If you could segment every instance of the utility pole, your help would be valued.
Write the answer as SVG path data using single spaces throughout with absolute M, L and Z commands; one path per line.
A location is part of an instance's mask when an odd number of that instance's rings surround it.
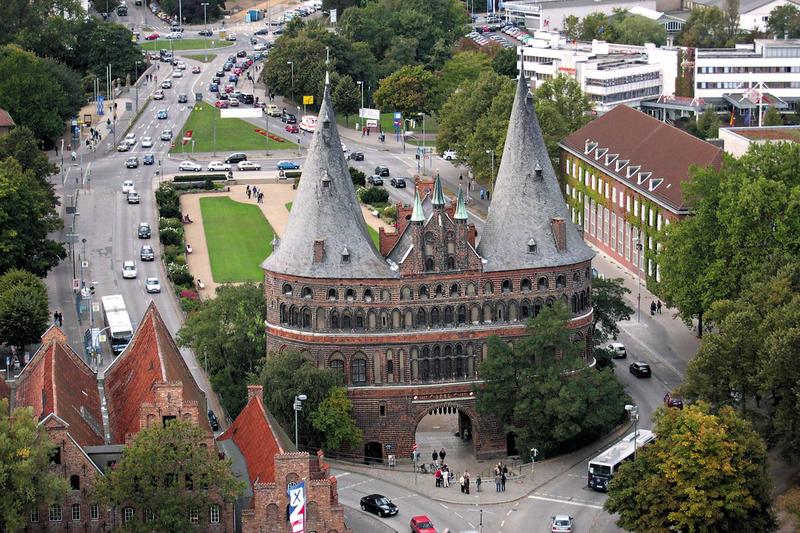
M 209 4 L 208 2 L 201 3 L 204 11 L 204 31 L 206 42 L 206 47 L 205 45 L 206 50 L 204 60 L 206 63 L 208 60 L 207 54 L 208 42 L 207 19 L 207 8 Z

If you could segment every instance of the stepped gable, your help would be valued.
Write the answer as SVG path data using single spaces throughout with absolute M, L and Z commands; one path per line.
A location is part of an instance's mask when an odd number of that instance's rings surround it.
M 153 384 L 181 382 L 184 401 L 196 401 L 201 415 L 198 421 L 201 428 L 210 433 L 211 431 L 206 415 L 206 400 L 204 394 L 195 381 L 179 350 L 162 319 L 153 301 L 151 301 L 129 345 L 105 371 L 105 393 L 108 404 L 109 424 L 112 444 L 125 444 L 126 435 L 137 433 L 140 429 L 140 405 L 154 402 Z
M 34 416 L 41 421 L 53 413 L 68 425 L 68 432 L 80 446 L 104 445 L 102 416 L 96 376 L 90 367 L 68 346 L 66 335 L 56 326 L 51 326 L 42 337 L 42 344 L 31 360 L 17 378 L 15 394 L 15 406 L 20 407 L 26 406 L 33 408 Z
M 552 166 L 524 76 L 520 75 L 509 123 L 502 159 L 498 172 L 486 222 L 476 250 L 485 259 L 484 270 L 489 272 L 550 267 L 580 263 L 591 259 L 594 254 L 585 243 L 571 220 L 568 209 L 561 193 L 556 175 Z M 535 243 L 534 251 L 530 251 L 529 243 Z M 558 220 L 555 224 L 553 219 L 563 219 L 564 226 Z
M 245 460 L 250 484 L 275 482 L 275 455 L 293 451 L 294 447 L 279 427 L 276 421 L 268 414 L 262 400 L 263 390 L 262 386 L 248 386 L 249 401 L 230 427 L 218 437 L 217 441 L 232 440 L 241 453 Z
M 275 273 L 316 278 L 355 279 L 396 277 L 374 246 L 368 232 L 355 192 L 343 153 L 330 98 L 330 85 L 326 74 L 324 94 L 316 128 L 309 146 L 307 157 L 284 235 L 273 252 L 262 264 L 262 268 Z

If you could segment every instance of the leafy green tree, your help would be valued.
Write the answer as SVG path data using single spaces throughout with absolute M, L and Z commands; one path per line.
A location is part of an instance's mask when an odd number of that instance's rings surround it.
M 764 126 L 778 126 L 783 125 L 783 119 L 781 114 L 775 106 L 770 106 L 765 113 L 762 120 Z
M 480 52 L 461 52 L 453 55 L 453 57 L 446 62 L 438 74 L 438 82 L 436 92 L 436 104 L 435 109 L 440 109 L 445 100 L 466 80 L 474 80 L 478 78 L 482 72 L 489 70 L 493 61 L 485 54 Z
M 788 3 L 784 5 L 775 7 L 770 13 L 767 25 L 767 29 L 770 34 L 776 38 L 781 38 L 786 37 L 792 39 L 800 37 L 800 10 L 793 4 Z
M 404 118 L 421 113 L 430 113 L 432 109 L 431 91 L 435 83 L 434 75 L 420 65 L 403 67 L 380 81 L 379 87 L 373 96 L 377 106 L 381 109 L 401 112 Z
M 0 397 L 0 464 L 3 465 L 0 480 L 0 488 L 4 496 L 0 501 L 0 523 L 5 531 L 18 531 L 25 528 L 29 511 L 41 503 L 51 504 L 61 500 L 67 493 L 67 484 L 63 477 L 50 466 L 50 455 L 54 446 L 46 431 L 34 417 L 31 407 L 15 408 L 10 417 L 8 400 Z
M 595 39 L 605 39 L 604 33 L 608 28 L 608 21 L 606 15 L 601 12 L 594 12 L 583 18 L 580 25 L 580 39 L 586 41 L 591 41 Z
M 312 413 L 316 411 L 332 389 L 342 385 L 343 376 L 335 371 L 327 368 L 320 368 L 301 353 L 288 351 L 268 354 L 256 379 L 264 385 L 266 406 L 287 432 L 294 433 L 294 398 L 304 393 L 308 398 L 303 404 L 304 413 Z M 321 446 L 326 436 L 314 427 L 309 416 L 299 416 L 298 421 L 298 432 L 300 436 L 301 448 L 312 448 Z
M 111 72 L 112 80 L 119 79 L 124 80 L 128 74 L 134 75 L 136 68 L 136 62 L 143 59 L 138 45 L 131 41 L 132 33 L 128 28 L 114 23 L 104 22 L 99 24 L 91 36 L 89 55 L 89 62 L 92 73 L 102 80 L 107 80 L 106 67 L 111 64 Z
M 677 39 L 678 43 L 684 46 L 699 48 L 721 48 L 733 43 L 729 42 L 726 26 L 725 15 L 722 10 L 715 6 L 693 8 L 691 13 Z
M 83 17 L 85 14 L 78 0 L 4 0 L 2 5 L 3 9 L 3 17 L 0 17 L 0 45 L 9 43 L 18 39 L 20 34 L 42 30 L 42 23 L 53 18 L 61 18 L 69 20 Z
M 492 69 L 498 74 L 502 76 L 507 76 L 511 78 L 516 77 L 518 72 L 517 65 L 517 56 L 515 48 L 501 48 L 496 54 L 491 63 Z
M 352 415 L 352 404 L 344 387 L 335 387 L 329 390 L 327 397 L 320 404 L 316 410 L 311 413 L 310 418 L 313 428 L 325 437 L 321 447 L 328 450 L 336 450 L 345 445 L 355 448 L 359 447 L 363 439 L 362 432 L 356 425 Z
M 67 65 L 79 73 L 85 72 L 88 68 L 88 42 L 98 23 L 94 17 L 82 17 L 66 18 L 54 14 L 42 20 L 37 26 L 22 29 L 16 37 L 14 42 L 22 48 L 31 52 L 42 58 L 47 58 Z
M 0 256 L 0 274 L 12 268 L 23 268 L 38 276 L 43 276 L 61 260 L 67 256 L 63 244 L 49 239 L 49 233 L 61 227 L 62 221 L 58 218 L 53 205 L 44 200 L 41 183 L 34 175 L 33 171 L 24 171 L 16 160 L 10 157 L 0 162 L 0 248 L 3 252 Z
M 349 115 L 357 113 L 360 107 L 360 94 L 358 86 L 349 75 L 339 77 L 331 95 L 334 108 L 339 114 L 344 114 L 346 123 L 349 127 Z
M 654 43 L 658 45 L 663 45 L 666 41 L 666 28 L 657 21 L 638 15 L 634 15 L 624 11 L 609 19 L 609 28 L 606 40 L 610 42 L 635 45 L 643 45 L 646 43 Z
M 10 157 L 15 159 L 26 172 L 30 172 L 33 180 L 28 186 L 36 193 L 42 205 L 55 207 L 59 205 L 53 186 L 48 178 L 57 171 L 58 167 L 50 162 L 45 154 L 40 148 L 39 143 L 30 129 L 24 126 L 16 126 L 6 135 L 0 138 L 0 161 Z M 51 211 L 48 216 L 54 218 L 56 217 L 56 211 Z
M 679 410 L 658 410 L 653 421 L 657 439 L 638 453 L 635 461 L 625 463 L 611 481 L 605 508 L 608 512 L 620 514 L 616 525 L 630 531 L 710 531 L 770 532 L 776 530 L 776 522 L 771 507 L 770 482 L 765 444 L 749 424 L 728 407 L 713 415 L 708 404 L 701 402 Z
M 569 41 L 574 41 L 578 39 L 581 35 L 582 31 L 580 18 L 574 15 L 569 15 L 565 18 L 564 25 L 564 32 L 566 36 Z
M 0 279 L 0 341 L 21 348 L 26 345 L 39 342 L 41 336 L 47 328 L 49 321 L 49 309 L 47 292 L 44 284 L 41 280 L 31 273 L 19 270 L 8 270 Z
M 488 344 L 488 357 L 481 363 L 480 372 L 484 383 L 476 389 L 479 412 L 495 416 L 502 423 L 505 430 L 514 433 L 521 448 L 535 447 L 547 456 L 576 447 L 602 434 L 618 423 L 622 418 L 627 397 L 611 371 L 587 368 L 585 363 L 577 354 L 579 346 L 573 340 L 573 331 L 568 327 L 569 313 L 562 305 L 556 305 L 545 309 L 529 323 L 529 335 L 515 344 L 513 349 L 497 336 L 490 337 Z
M 592 104 L 587 95 L 583 92 L 579 83 L 574 78 L 559 75 L 538 85 L 534 95 L 537 115 L 550 156 L 555 168 L 558 168 L 559 142 L 572 133 L 587 124 L 591 119 Z
M 349 167 L 349 171 L 353 185 L 357 188 L 366 186 L 366 177 L 365 173 L 354 167 Z
M 697 119 L 696 125 L 698 136 L 703 139 L 708 139 L 717 138 L 720 125 L 720 119 L 713 107 L 707 107 L 701 115 Z
M 737 34 L 739 33 L 739 25 L 740 19 L 739 15 L 740 7 L 740 0 L 724 0 L 722 5 L 724 18 L 724 29 L 729 42 L 735 42 Z
M 245 405 L 247 394 L 246 388 L 247 376 L 255 371 L 266 350 L 266 341 L 263 323 L 266 313 L 262 284 L 247 283 L 239 285 L 224 285 L 217 289 L 216 297 L 205 301 L 196 311 L 190 314 L 177 336 L 178 345 L 191 347 L 198 357 L 207 367 L 211 383 L 222 399 L 223 405 L 233 419 Z
M 121 460 L 95 483 L 92 494 L 105 505 L 131 506 L 140 511 L 129 521 L 117 526 L 125 532 L 168 531 L 185 532 L 196 531 L 198 526 L 189 522 L 188 515 L 189 510 L 197 510 L 200 527 L 206 527 L 209 522 L 209 508 L 212 504 L 221 506 L 232 503 L 244 492 L 245 484 L 233 475 L 230 460 L 221 460 L 213 446 L 207 446 L 211 437 L 198 427 L 188 422 L 175 420 L 164 425 L 158 424 L 141 430 L 134 438 L 132 443 L 124 448 Z M 154 515 L 152 520 L 146 521 L 145 510 L 150 510 Z
M 592 338 L 596 345 L 601 344 L 608 340 L 609 336 L 616 338 L 619 333 L 618 321 L 629 320 L 634 310 L 625 300 L 624 296 L 631 291 L 624 286 L 622 278 L 594 278 L 592 282 L 593 328 Z
M 203 23 L 204 19 L 204 10 L 201 2 L 190 2 L 184 1 L 181 6 L 180 15 L 182 15 L 184 23 Z M 207 15 L 208 20 L 215 20 L 221 18 L 225 4 L 224 0 L 208 0 Z M 179 4 L 180 0 L 160 0 L 160 6 L 165 12 L 177 18 L 179 14 Z

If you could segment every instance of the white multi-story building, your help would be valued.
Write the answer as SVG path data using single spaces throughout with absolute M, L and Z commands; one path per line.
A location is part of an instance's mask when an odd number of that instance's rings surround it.
M 695 97 L 718 106 L 732 106 L 743 113 L 748 109 L 754 109 L 760 101 L 763 105 L 775 106 L 781 109 L 794 106 L 795 101 L 800 100 L 800 40 L 779 40 L 757 39 L 753 44 L 741 45 L 731 49 L 696 49 L 695 54 L 694 79 Z
M 566 17 L 572 15 L 581 18 L 595 12 L 601 12 L 610 16 L 617 10 L 630 10 L 636 6 L 652 10 L 656 10 L 656 0 L 517 0 L 501 2 L 502 10 L 506 19 L 531 30 L 563 30 Z
M 749 31 L 766 31 L 769 16 L 773 9 L 789 4 L 794 6 L 800 9 L 800 2 L 793 0 L 740 0 L 739 5 L 739 27 L 744 30 Z M 725 10 L 725 0 L 685 0 L 684 7 L 690 10 L 696 7 L 716 7 Z
M 673 49 L 658 48 L 654 45 L 638 46 L 620 45 L 597 41 L 590 43 L 568 43 L 554 32 L 535 32 L 533 46 L 520 46 L 521 66 L 526 78 L 539 81 L 563 74 L 575 78 L 594 103 L 594 109 L 599 113 L 604 113 L 621 103 L 637 108 L 643 100 L 656 100 L 660 95 L 674 95 L 677 72 L 677 51 Z

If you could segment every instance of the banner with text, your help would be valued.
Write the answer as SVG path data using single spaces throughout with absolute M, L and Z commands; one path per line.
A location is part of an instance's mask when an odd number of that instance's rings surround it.
M 292 533 L 305 533 L 304 518 L 305 520 L 305 498 L 304 481 L 294 484 L 290 484 L 287 489 L 289 501 L 289 518 L 292 530 Z

